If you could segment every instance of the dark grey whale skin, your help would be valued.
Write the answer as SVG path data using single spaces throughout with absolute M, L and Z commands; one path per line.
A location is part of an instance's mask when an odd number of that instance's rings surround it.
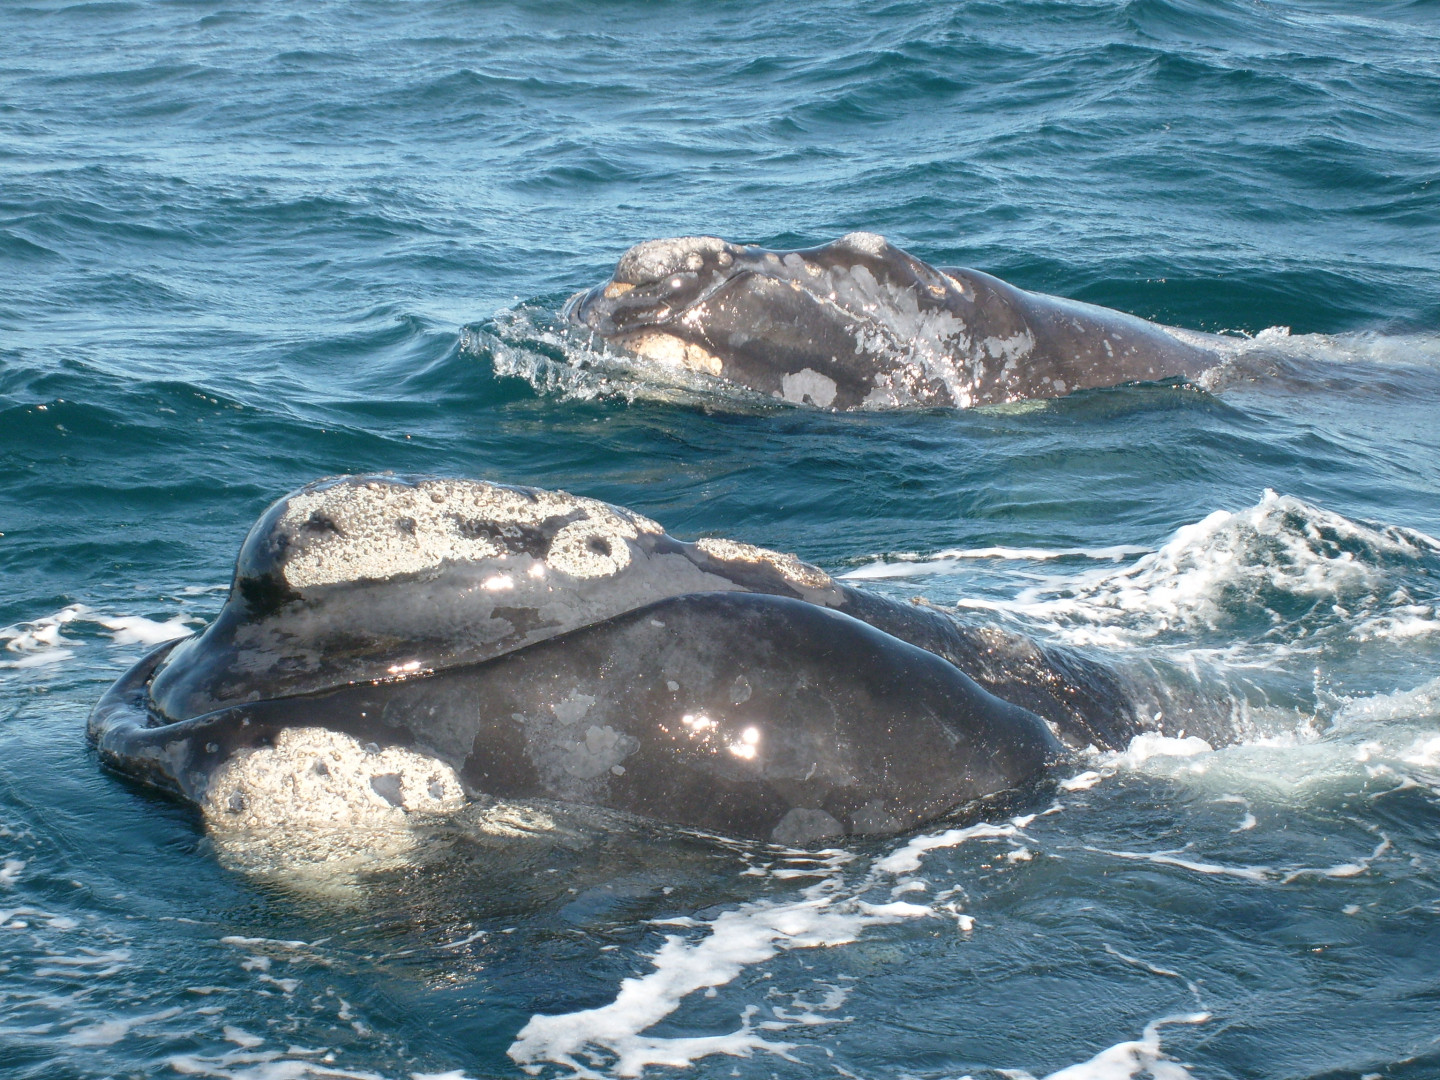
M 212 770 L 242 747 L 267 745 L 287 724 L 327 727 L 379 746 L 403 746 L 452 764 L 469 793 L 502 798 L 548 798 L 601 806 L 737 838 L 805 840 L 805 834 L 781 825 L 792 810 L 821 811 L 840 825 L 819 835 L 895 833 L 956 808 L 1036 781 L 1061 747 L 1037 715 L 990 695 L 946 661 L 844 615 L 791 599 L 753 593 L 705 593 L 675 597 L 495 659 L 401 682 L 362 684 L 233 707 L 174 724 L 145 727 L 133 724 L 146 710 L 145 676 L 159 657 L 148 658 L 106 695 L 92 717 L 92 731 L 106 765 L 199 803 Z M 576 769 L 574 747 L 588 729 L 619 738 L 618 760 Z M 593 698 L 582 717 L 565 724 L 555 707 L 580 695 Z
M 690 357 L 676 362 L 767 395 L 837 410 L 903 406 L 966 406 L 1062 396 L 1075 390 L 1196 375 L 1219 364 L 1222 338 L 1196 332 L 1177 333 L 1127 313 L 1021 289 L 983 272 L 961 268 L 934 268 L 874 234 L 854 233 L 817 248 L 777 252 L 701 236 L 645 242 L 622 255 L 611 280 L 572 297 L 565 307 L 566 320 L 622 349 L 655 356 L 657 335 L 669 340 L 666 352 Z
M 763 560 L 719 558 L 661 533 L 639 533 L 624 571 L 594 580 L 551 580 L 551 589 L 497 600 L 474 584 L 500 568 L 533 567 L 551 522 L 516 537 L 499 557 L 400 576 L 295 589 L 285 584 L 286 563 L 315 539 L 283 519 L 290 499 L 310 492 L 417 489 L 426 479 L 370 476 L 321 481 L 277 502 L 246 537 L 227 605 L 205 632 L 154 651 L 111 687 L 92 712 L 88 732 L 107 767 L 199 804 L 214 770 L 242 748 L 270 745 L 285 726 L 325 727 L 377 746 L 406 746 L 450 763 L 471 795 L 551 798 L 599 805 L 735 837 L 803 841 L 823 836 L 782 824 L 792 810 L 829 816 L 832 834 L 888 833 L 911 827 L 959 805 L 1032 783 L 1067 745 L 1123 746 L 1139 727 L 1117 680 L 1099 665 L 990 629 L 967 628 L 935 610 L 890 601 L 849 588 L 808 567 L 800 575 Z M 571 752 L 593 726 L 612 742 L 601 770 Z M 416 674 L 394 676 L 396 662 L 417 659 Z

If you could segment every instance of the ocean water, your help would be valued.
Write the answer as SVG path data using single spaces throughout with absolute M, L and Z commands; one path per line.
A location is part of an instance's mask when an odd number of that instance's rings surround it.
M 1440 201 L 1440 8 L 1430 0 L 1022 0 L 954 3 L 558 3 L 11 0 L 0 12 L 0 1078 L 199 1076 L 254 1080 L 664 1076 L 925 1078 L 1419 1078 L 1440 1075 Z M 636 508 L 683 538 L 721 535 L 794 552 L 864 587 L 994 621 L 1193 692 L 1242 736 L 1222 747 L 1182 731 L 1065 762 L 1032 806 L 807 856 L 616 821 L 582 808 L 525 805 L 436 825 L 416 836 L 249 845 L 208 835 L 193 813 L 104 773 L 84 741 L 85 715 L 105 686 L 150 646 L 203 625 L 221 606 L 240 538 L 269 501 L 320 475 L 388 468 L 554 487 Z M 857 228 L 881 233 L 927 260 L 1234 338 L 1235 356 L 1193 385 L 1132 386 L 1007 407 L 836 415 L 607 373 L 555 332 L 558 307 L 640 239 L 702 233 L 771 246 L 811 246 Z

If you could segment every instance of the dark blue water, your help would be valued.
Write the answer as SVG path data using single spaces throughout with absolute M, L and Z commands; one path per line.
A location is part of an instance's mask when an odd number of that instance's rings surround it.
M 1440 987 L 1440 232 L 1440 9 L 1432 2 L 1307 3 L 1165 0 L 919 4 L 314 2 L 15 3 L 0 9 L 0 1077 L 364 1077 L 672 1074 L 804 1077 L 1117 1077 L 1428 1077 L 1440 1072 L 1435 1006 Z M 455 824 L 400 851 L 363 836 L 346 849 L 218 842 L 192 814 L 102 773 L 84 741 L 84 716 L 101 690 L 151 643 L 200 625 L 218 609 L 243 532 L 270 501 L 318 475 L 388 468 L 556 487 L 634 507 L 684 538 L 716 534 L 791 551 L 891 596 L 920 597 L 1202 692 L 1246 737 L 1217 750 L 1187 735 L 1071 764 L 1054 798 L 966 835 L 934 831 L 810 860 L 632 827 L 552 806 Z M 552 336 L 557 307 L 642 238 L 703 233 L 775 247 L 816 245 L 855 228 L 879 232 L 922 257 L 1178 325 L 1255 338 L 1201 386 L 1122 387 L 1029 406 L 839 416 L 600 378 Z

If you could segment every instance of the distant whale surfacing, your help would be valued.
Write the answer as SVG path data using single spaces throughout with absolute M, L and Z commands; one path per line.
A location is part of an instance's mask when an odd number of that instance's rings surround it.
M 256 522 L 240 549 L 230 596 L 209 628 L 142 659 L 109 690 L 90 715 L 89 734 L 106 766 L 198 804 L 212 822 L 240 827 L 365 822 L 455 808 L 471 798 L 547 798 L 604 807 L 732 836 L 793 844 L 902 831 L 965 804 L 1029 784 L 1069 745 L 1123 746 L 1138 726 L 1113 677 L 1095 664 L 995 630 L 967 628 L 937 612 L 859 592 L 795 557 L 728 540 L 677 541 L 645 517 L 605 503 L 558 492 L 431 477 L 350 476 L 316 482 L 278 501 Z
M 1023 290 L 977 270 L 933 268 L 873 233 L 852 233 L 824 246 L 799 251 L 773 251 L 700 236 L 639 243 L 621 257 L 611 280 L 569 299 L 565 319 L 611 344 L 655 362 L 708 375 L 787 401 L 838 410 L 916 406 L 967 406 L 1063 396 L 1075 390 L 1199 374 L 1219 363 L 1218 337 L 1166 328 L 1114 310 Z

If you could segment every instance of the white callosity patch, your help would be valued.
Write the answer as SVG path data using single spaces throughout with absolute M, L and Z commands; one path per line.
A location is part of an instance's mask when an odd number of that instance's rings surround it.
M 377 748 L 345 734 L 322 728 L 287 728 L 278 735 L 273 747 L 240 749 L 212 774 L 201 806 L 210 827 L 221 832 L 276 829 L 383 828 L 402 824 L 411 812 L 432 813 L 455 810 L 465 804 L 464 792 L 452 767 L 434 758 L 399 747 Z
M 723 361 L 702 347 L 671 334 L 655 331 L 651 331 L 625 339 L 622 345 L 638 355 L 669 367 L 715 376 L 722 375 Z
M 809 588 L 828 588 L 833 586 L 833 579 L 822 570 L 799 559 L 793 553 L 782 553 L 727 539 L 713 538 L 702 538 L 697 540 L 695 546 L 706 554 L 718 560 L 728 562 L 761 563 L 767 564 L 780 573 L 790 583 Z
M 876 257 L 882 257 L 890 246 L 888 241 L 879 234 L 861 231 L 856 231 L 844 235 L 832 243 L 832 247 L 843 248 L 865 255 Z
M 1017 365 L 1034 351 L 1036 341 L 1033 332 L 1027 328 L 1007 337 L 987 337 L 980 344 L 986 356 L 1002 362 L 1001 375 L 1002 381 L 1017 373 Z M 1053 387 L 1057 394 L 1064 394 L 1068 388 L 1062 381 L 1054 380 Z
M 595 791 L 593 781 L 603 782 L 613 776 L 624 776 L 624 760 L 640 748 L 640 740 L 609 725 L 588 721 L 590 710 L 597 700 L 594 696 L 575 691 L 567 697 L 550 705 L 548 712 L 534 718 L 518 712 L 511 717 L 525 728 L 527 741 L 532 759 L 551 785 L 582 801 L 599 797 Z
M 564 771 L 580 780 L 588 780 L 606 774 L 623 774 L 622 762 L 639 747 L 639 740 L 632 736 L 616 731 L 610 726 L 588 725 L 581 738 L 568 742 L 563 763 Z
M 800 404 L 807 402 L 821 408 L 828 408 L 833 402 L 837 394 L 837 385 L 834 380 L 807 367 L 797 372 L 785 375 L 781 377 L 782 391 L 781 395 L 784 400 Z
M 582 578 L 607 576 L 625 568 L 632 561 L 628 542 L 642 533 L 661 533 L 660 526 L 640 515 L 595 500 L 558 492 L 520 490 L 477 481 L 434 479 L 411 484 L 376 480 L 344 482 L 292 496 L 276 527 L 303 538 L 288 552 L 283 571 L 290 586 L 301 588 L 366 579 L 381 579 L 438 568 L 444 563 L 493 559 L 507 553 L 506 536 L 566 516 L 577 516 L 551 539 L 545 562 L 554 569 Z
M 999 374 L 1003 363 L 1013 367 L 1033 350 L 1034 338 L 1027 330 L 977 343 L 965 321 L 937 302 L 948 293 L 946 285 L 924 286 L 877 277 L 869 265 L 819 267 L 796 253 L 765 252 L 757 261 L 753 249 L 748 253 L 757 272 L 803 291 L 850 323 L 854 355 L 866 354 L 883 359 L 885 369 L 874 377 L 875 387 L 863 403 L 867 408 L 935 404 L 968 406 L 980 400 L 980 381 Z M 800 403 L 807 399 L 824 408 L 830 379 L 810 368 L 782 375 L 782 398 Z M 884 238 L 874 233 L 851 233 L 830 244 L 830 249 L 883 259 L 894 250 Z M 646 251 L 645 265 L 652 271 L 662 266 L 676 268 L 679 253 L 697 240 L 653 241 L 654 253 Z M 675 353 L 680 365 L 678 346 L 655 345 L 650 354 Z M 730 248 L 737 255 L 747 255 L 746 249 Z M 938 281 L 954 282 L 943 275 Z
M 701 236 L 659 239 L 644 242 L 629 249 L 620 259 L 613 277 L 615 282 L 634 285 L 646 284 L 683 271 L 695 272 L 703 267 L 706 256 L 738 255 L 743 249 L 715 237 Z

